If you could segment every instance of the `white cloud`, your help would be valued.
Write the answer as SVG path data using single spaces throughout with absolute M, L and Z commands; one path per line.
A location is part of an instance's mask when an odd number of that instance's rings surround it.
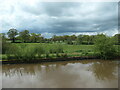
M 0 4 L 0 27 L 2 31 L 2 32 L 6 32 L 11 28 L 15 28 L 20 31 L 27 29 L 31 31 L 29 32 L 33 32 L 45 34 L 45 36 L 49 36 L 55 34 L 61 35 L 66 34 L 70 34 L 74 33 L 79 34 L 81 33 L 86 34 L 94 34 L 100 32 L 102 32 L 112 35 L 117 33 L 117 22 L 118 8 L 117 3 L 110 2 L 106 3 L 100 2 L 99 3 L 95 2 L 88 3 L 82 2 L 42 2 L 39 0 L 2 0 Z

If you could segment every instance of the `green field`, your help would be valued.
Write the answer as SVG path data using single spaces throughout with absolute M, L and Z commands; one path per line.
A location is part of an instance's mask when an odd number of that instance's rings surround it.
M 37 47 L 41 46 L 45 51 L 50 51 L 50 49 L 55 49 L 59 46 L 62 47 L 63 51 L 63 53 L 59 53 L 59 55 L 63 54 L 67 54 L 68 57 L 75 56 L 86 56 L 86 53 L 92 55 L 90 54 L 94 54 L 93 53 L 94 48 L 93 50 L 94 45 L 74 45 L 60 44 L 50 44 L 46 43 L 48 44 L 44 43 L 10 43 L 14 46 L 17 45 L 18 47 L 18 45 L 23 47 L 23 46 L 27 45 L 27 47 L 32 46 L 33 47 Z M 49 53 L 49 56 L 53 58 L 56 58 L 56 53 Z M 2 54 L 2 59 L 5 60 L 7 59 L 7 57 L 5 53 L 3 56 Z M 42 55 L 43 59 L 45 56 L 43 53 Z
M 79 50 L 86 51 L 91 52 L 89 51 L 93 52 L 94 50 L 94 45 L 75 45 L 61 44 L 52 44 L 46 43 L 48 44 L 44 43 L 12 43 L 18 45 L 19 45 L 23 46 L 21 45 L 26 45 L 37 46 L 37 45 L 41 46 L 47 50 L 49 50 L 51 48 L 55 48 L 55 46 L 60 45 L 63 47 L 64 52 L 69 53 L 79 52 Z M 119 49 L 120 47 L 120 45 L 115 45 L 116 49 Z
M 45 51 L 46 52 L 46 51 L 49 52 L 49 55 L 50 57 L 55 58 L 59 56 L 56 56 L 57 53 L 50 53 L 49 51 L 51 50 L 49 49 L 54 49 L 58 48 L 58 45 L 61 49 L 62 47 L 63 52 L 62 53 L 60 52 L 58 53 L 61 57 L 63 53 L 64 54 L 67 54 L 67 57 L 82 56 L 95 56 L 96 55 L 94 49 L 94 45 L 75 45 L 61 44 L 57 44 L 43 43 L 10 43 L 13 45 L 13 49 L 10 50 L 17 51 L 15 50 L 19 48 L 15 48 L 14 50 L 14 46 L 20 46 L 24 48 L 24 46 L 30 47 L 26 50 L 29 50 L 24 52 L 29 53 L 28 51 L 31 50 L 30 53 L 32 56 L 32 46 L 33 48 L 37 47 L 38 50 L 38 47 L 42 47 Z M 7 58 L 6 54 L 2 55 L 0 55 L 0 58 L 1 56 L 3 60 L 6 60 Z M 45 58 L 46 57 L 46 53 L 43 54 L 41 54 L 41 58 Z M 115 44 L 116 49 L 120 49 L 119 46 L 120 48 L 120 46 L 116 45 Z
M 39 43 L 24 43 L 26 44 L 22 43 L 15 43 L 13 44 L 23 45 L 27 45 L 38 46 L 38 45 L 43 47 L 44 49 L 49 50 L 50 48 L 54 48 L 58 45 L 61 45 L 65 53 L 76 53 L 80 51 L 80 50 L 85 51 L 93 51 L 94 49 L 94 45 L 74 45 L 60 44 L 53 44 Z

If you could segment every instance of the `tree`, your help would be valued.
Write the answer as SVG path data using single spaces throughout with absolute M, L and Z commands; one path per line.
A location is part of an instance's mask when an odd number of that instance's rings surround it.
M 120 45 L 120 34 L 117 34 L 113 36 L 114 40 L 116 41 L 115 44 Z
M 6 38 L 7 39 L 5 35 L 5 33 L 0 33 L 0 50 L 1 52 L 0 53 L 5 54 L 8 49 L 9 45 L 10 47 L 9 43 L 6 42 Z
M 38 34 L 32 33 L 31 32 L 30 41 L 35 43 L 41 40 L 41 34 Z
M 109 37 L 103 34 L 99 34 L 96 36 L 95 43 L 95 50 L 99 55 L 102 59 L 110 59 L 114 58 L 114 57 L 116 53 L 115 47 L 113 46 L 114 44 L 114 42 L 111 37 Z
M 52 41 L 55 42 L 57 41 L 57 36 L 55 35 L 52 36 Z
M 94 44 L 94 40 L 96 35 L 91 35 L 90 38 L 90 44 Z
M 0 33 L 0 38 L 3 40 L 1 41 L 6 40 L 6 36 L 5 35 L 7 34 L 3 33 Z
M 77 35 L 71 35 L 71 40 L 75 41 L 77 37 L 75 36 Z
M 76 40 L 76 43 L 79 44 L 77 45 L 82 44 L 83 40 L 83 35 L 79 35 Z
M 15 41 L 15 36 L 18 35 L 18 31 L 15 29 L 10 29 L 7 33 L 9 38 L 11 39 L 14 44 Z
M 25 30 L 21 32 L 20 31 L 19 35 L 21 38 L 23 42 L 28 42 L 29 40 L 30 34 L 29 36 L 29 31 L 27 30 Z

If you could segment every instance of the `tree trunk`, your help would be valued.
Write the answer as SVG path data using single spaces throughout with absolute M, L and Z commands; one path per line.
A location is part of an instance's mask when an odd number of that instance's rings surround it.
M 15 38 L 13 38 L 12 40 L 13 44 L 15 42 Z

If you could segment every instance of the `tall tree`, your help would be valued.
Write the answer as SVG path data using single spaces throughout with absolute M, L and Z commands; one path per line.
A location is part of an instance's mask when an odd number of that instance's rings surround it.
M 30 35 L 28 30 L 25 30 L 21 32 L 20 31 L 19 35 L 22 40 L 24 43 L 29 41 L 29 39 Z
M 7 33 L 8 37 L 12 40 L 13 44 L 15 41 L 15 36 L 18 35 L 18 31 L 15 29 L 10 29 Z

